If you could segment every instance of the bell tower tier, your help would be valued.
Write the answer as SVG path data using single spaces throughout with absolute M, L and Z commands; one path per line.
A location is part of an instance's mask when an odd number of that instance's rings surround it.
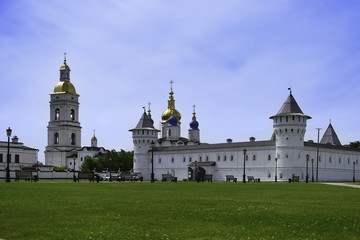
M 67 166 L 67 158 L 72 155 L 77 153 L 77 149 L 81 148 L 81 128 L 79 120 L 79 96 L 76 92 L 75 88 L 70 81 L 70 69 L 66 62 L 66 57 L 63 64 L 60 69 L 60 82 L 55 86 L 54 90 L 50 95 L 50 120 L 48 126 L 48 141 L 45 153 L 45 161 L 47 165 L 52 165 L 60 167 L 63 166 Z

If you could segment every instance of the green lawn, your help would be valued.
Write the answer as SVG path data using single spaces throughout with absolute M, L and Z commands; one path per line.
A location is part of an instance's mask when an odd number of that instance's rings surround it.
M 11 240 L 12 239 L 228 239 L 360 239 L 360 189 L 312 183 L 307 184 L 303 183 L 196 183 L 189 182 L 167 183 L 133 183 L 43 182 L 36 183 L 22 182 L 0 183 L 0 238 Z

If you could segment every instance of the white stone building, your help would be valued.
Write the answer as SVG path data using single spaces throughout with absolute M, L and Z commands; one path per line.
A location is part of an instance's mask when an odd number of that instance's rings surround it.
M 143 173 L 144 179 L 150 180 L 152 151 L 151 145 L 153 141 L 155 146 L 153 152 L 155 178 L 159 180 L 163 174 L 171 174 L 179 179 L 194 179 L 194 172 L 205 174 L 213 174 L 213 181 L 226 181 L 226 175 L 234 175 L 240 182 L 243 178 L 244 167 L 245 163 L 245 175 L 257 177 L 262 181 L 274 181 L 276 176 L 279 181 L 287 181 L 294 176 L 299 176 L 300 180 L 305 180 L 308 172 L 309 182 L 314 177 L 315 182 L 318 175 L 318 181 L 352 181 L 354 174 L 360 179 L 359 161 L 360 157 L 360 150 L 341 145 L 331 123 L 326 131 L 319 144 L 309 141 L 304 141 L 307 122 L 311 117 L 303 113 L 291 93 L 283 104 L 278 113 L 270 118 L 273 122 L 274 133 L 270 140 L 264 141 L 255 141 L 254 137 L 247 142 L 234 142 L 230 139 L 225 143 L 211 144 L 201 143 L 199 125 L 196 119 L 195 108 L 188 133 L 188 138 L 180 137 L 181 115 L 175 108 L 174 93 L 171 89 L 167 108 L 162 115 L 162 123 L 161 138 L 157 138 L 159 130 L 154 128 L 149 108 L 148 115 L 145 111 L 136 127 L 131 129 L 134 146 L 134 171 Z
M 19 137 L 15 136 L 11 139 L 10 144 L 9 152 L 10 154 L 10 158 L 9 167 L 11 171 L 18 170 L 19 170 L 25 167 L 31 167 L 36 164 L 37 164 L 38 156 L 38 149 L 31 148 L 24 145 L 23 143 L 19 142 Z M 6 170 L 7 160 L 8 142 L 6 141 L 0 141 L 0 168 L 2 170 Z
M 96 157 L 97 156 L 106 153 L 105 149 L 101 147 L 97 147 L 97 139 L 94 132 L 90 147 L 81 147 L 81 129 L 79 117 L 79 95 L 76 91 L 74 86 L 70 81 L 70 67 L 67 65 L 65 57 L 64 63 L 60 68 L 60 80 L 55 87 L 53 92 L 50 95 L 50 120 L 48 126 L 48 144 L 45 151 L 45 164 L 60 167 L 66 166 L 71 169 L 74 169 L 74 162 L 75 160 L 75 170 L 79 170 L 86 156 Z

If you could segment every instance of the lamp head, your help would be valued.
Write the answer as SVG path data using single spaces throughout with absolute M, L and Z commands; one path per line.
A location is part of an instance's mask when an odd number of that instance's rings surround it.
M 307 153 L 306 157 L 307 161 L 309 159 L 309 155 Z
M 244 156 L 245 154 L 246 156 L 247 151 L 245 148 L 243 151 Z
M 151 143 L 151 146 L 153 149 L 155 144 L 153 140 Z
M 314 159 L 312 159 L 312 163 L 314 163 Z
M 76 159 L 76 155 L 73 156 L 74 162 Z
M 278 160 L 278 158 L 275 158 L 275 162 L 279 161 Z
M 10 127 L 5 131 L 7 132 L 7 136 L 10 137 L 12 132 L 12 129 Z

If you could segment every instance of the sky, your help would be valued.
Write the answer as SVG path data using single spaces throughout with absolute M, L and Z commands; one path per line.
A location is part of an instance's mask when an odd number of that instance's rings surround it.
M 159 129 L 162 112 L 166 110 L 172 80 L 176 108 L 182 115 L 181 122 L 182 136 L 186 137 L 195 103 L 202 143 L 223 143 L 230 137 L 234 142 L 247 141 L 253 136 L 258 140 L 269 140 L 273 131 L 272 122 L 269 118 L 277 113 L 288 96 L 290 88 L 303 113 L 312 117 L 308 122 L 305 140 L 317 140 L 317 128 L 322 128 L 320 135 L 324 133 L 330 120 L 342 144 L 360 140 L 359 109 L 360 77 L 360 2 L 355 0 L 340 1 L 330 0 L 229 0 L 225 1 L 205 0 L 151 0 L 80 0 L 76 1 L 52 0 L 0 0 L 0 81 L 1 85 L 0 106 L 0 140 L 7 141 L 6 128 L 11 127 L 15 136 L 27 146 L 39 149 L 39 160 L 44 162 L 44 151 L 47 144 L 47 126 L 50 119 L 49 95 L 59 81 L 59 68 L 63 63 L 64 51 L 71 70 L 71 80 L 80 96 L 80 120 L 82 128 L 82 146 L 89 146 L 95 128 L 99 146 L 110 149 L 131 151 L 133 147 L 130 129 L 135 127 L 149 101 L 155 126 Z

